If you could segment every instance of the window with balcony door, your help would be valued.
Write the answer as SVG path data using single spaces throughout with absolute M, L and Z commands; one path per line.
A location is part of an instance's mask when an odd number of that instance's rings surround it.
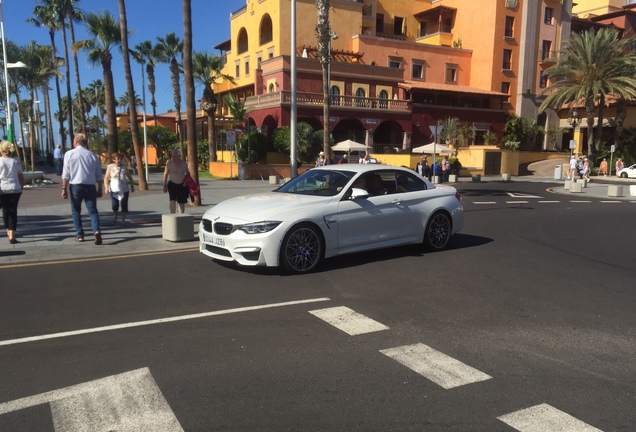
M 384 15 L 379 13 L 376 16 L 376 32 L 379 33 L 384 33 Z
M 443 32 L 450 33 L 452 32 L 452 18 L 445 18 L 443 22 Z
M 511 64 L 512 60 L 512 50 L 506 49 L 504 49 L 503 54 L 503 58 L 502 69 L 508 71 L 506 70 L 511 70 L 512 66 Z
M 394 18 L 393 33 L 396 35 L 405 35 L 405 21 L 404 17 L 400 17 L 396 16 Z
M 503 93 L 507 95 L 509 95 L 510 89 L 510 82 L 502 82 L 501 87 L 501 93 Z M 504 103 L 509 103 L 510 96 L 509 98 L 509 96 L 505 98 Z
M 427 35 L 428 33 L 428 23 L 426 22 L 420 22 L 419 29 L 419 37 L 423 37 Z
M 515 35 L 513 35 L 514 25 L 514 17 L 508 16 L 506 17 L 505 28 L 505 37 L 507 38 L 511 38 Z
M 547 40 L 543 40 L 542 45 L 541 60 L 545 60 L 551 57 L 551 45 L 552 45 L 551 41 Z
M 364 99 L 366 96 L 364 89 L 360 88 L 359 87 L 356 91 L 356 96 L 355 103 L 357 107 L 364 107 L 365 105 L 365 101 Z
M 552 25 L 553 24 L 554 14 L 554 9 L 552 8 L 546 7 L 544 13 L 544 24 L 548 25 Z
M 340 91 L 339 87 L 335 86 L 331 86 L 329 93 L 330 93 L 330 105 L 335 106 L 339 106 L 340 104 Z
M 541 71 L 540 74 L 539 87 L 542 88 L 546 88 L 547 86 L 547 78 L 543 71 Z
M 382 109 L 387 109 L 388 107 L 388 102 L 389 96 L 386 90 L 381 90 L 378 96 L 379 100 L 380 98 L 379 107 Z

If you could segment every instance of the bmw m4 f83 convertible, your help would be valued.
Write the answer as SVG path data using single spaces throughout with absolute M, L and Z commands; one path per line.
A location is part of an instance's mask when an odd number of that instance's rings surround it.
M 400 245 L 423 243 L 429 249 L 435 251 L 446 247 L 451 236 L 459 231 L 463 224 L 463 211 L 460 194 L 453 187 L 435 185 L 408 168 L 371 164 L 340 164 L 311 169 L 271 192 L 237 197 L 222 202 L 205 212 L 199 228 L 200 252 L 217 260 L 233 261 L 245 266 L 278 266 L 293 274 L 312 271 L 322 259 L 345 254 Z

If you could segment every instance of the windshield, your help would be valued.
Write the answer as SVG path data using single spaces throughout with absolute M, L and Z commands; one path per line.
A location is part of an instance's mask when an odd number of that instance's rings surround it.
M 286 183 L 276 190 L 276 192 L 288 193 L 318 196 L 334 196 L 339 194 L 356 173 L 344 170 L 340 171 L 316 169 L 312 169 Z

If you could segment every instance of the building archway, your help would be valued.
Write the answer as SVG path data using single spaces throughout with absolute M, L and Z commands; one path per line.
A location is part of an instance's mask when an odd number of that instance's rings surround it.
M 305 116 L 299 115 L 297 121 L 299 123 L 303 122 L 308 124 L 311 126 L 314 131 L 323 129 L 323 124 L 316 117 L 312 116 Z
M 240 54 L 244 53 L 248 51 L 248 36 L 247 31 L 244 27 L 239 30 L 237 40 L 237 53 Z
M 363 124 L 358 120 L 354 118 L 346 118 L 339 121 L 337 125 L 332 129 L 332 133 L 335 143 L 349 139 L 359 143 L 365 143 L 366 134 L 366 130 Z
M 259 45 L 263 45 L 273 41 L 273 27 L 271 18 L 269 14 L 265 14 L 261 20 L 259 32 Z
M 374 133 L 374 151 L 381 153 L 398 153 L 402 148 L 403 136 L 404 130 L 400 124 L 395 121 L 389 120 L 381 123 L 376 129 Z

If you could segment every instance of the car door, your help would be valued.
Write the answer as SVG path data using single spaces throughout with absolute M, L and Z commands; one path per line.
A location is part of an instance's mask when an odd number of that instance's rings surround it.
M 399 199 L 395 193 L 395 173 L 391 170 L 378 170 L 364 174 L 366 189 L 369 194 L 366 198 L 349 199 L 347 194 L 339 203 L 337 216 L 338 230 L 338 246 L 341 252 L 366 249 L 379 246 L 388 246 L 392 244 L 399 244 L 404 231 L 403 225 L 405 214 L 399 203 Z M 378 184 L 373 185 L 372 176 L 380 176 L 384 188 L 380 188 Z

